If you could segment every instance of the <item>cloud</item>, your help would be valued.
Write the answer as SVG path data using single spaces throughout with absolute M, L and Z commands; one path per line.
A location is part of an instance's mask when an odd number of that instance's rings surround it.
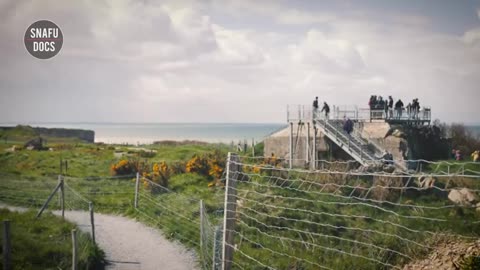
M 465 29 L 463 36 L 431 29 L 436 19 L 416 14 L 397 14 L 387 21 L 371 16 L 354 14 L 332 8 L 292 7 L 290 2 L 268 1 L 142 1 L 84 0 L 73 3 L 56 0 L 24 2 L 5 0 L 0 2 L 0 61 L 0 121 L 121 121 L 160 122 L 164 121 L 207 122 L 284 122 L 286 104 L 310 104 L 314 95 L 330 103 L 365 106 L 370 95 L 392 95 L 407 101 L 417 96 L 423 105 L 431 106 L 434 116 L 447 121 L 475 121 L 480 112 L 476 103 L 479 99 L 480 69 L 479 29 Z M 65 37 L 64 47 L 56 57 L 46 61 L 35 60 L 24 49 L 22 41 L 25 28 L 35 20 L 49 18 L 61 26 Z

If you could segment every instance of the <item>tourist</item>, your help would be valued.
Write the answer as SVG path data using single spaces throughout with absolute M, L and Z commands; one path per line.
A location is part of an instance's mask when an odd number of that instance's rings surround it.
M 460 150 L 456 150 L 455 157 L 455 158 L 457 161 L 461 161 L 462 159 L 461 151 Z
M 412 109 L 413 117 L 414 119 L 418 119 L 419 115 L 420 106 L 418 100 L 418 98 L 414 98 L 416 99 L 413 99 L 412 105 Z
M 471 156 L 472 156 L 473 163 L 474 162 L 480 162 L 480 151 L 478 150 L 477 150 L 473 152 Z
M 410 119 L 411 115 L 412 116 L 411 112 L 412 114 L 412 103 L 408 103 L 407 107 L 406 105 L 406 110 L 408 118 Z
M 318 110 L 318 95 L 313 102 L 313 119 L 316 119 L 317 118 Z
M 416 115 L 418 119 L 419 116 L 420 109 L 420 105 L 418 99 L 418 98 L 415 99 Z
M 343 130 L 344 128 L 344 131 L 348 134 L 346 135 L 350 135 L 353 130 L 353 125 L 354 125 L 353 121 L 349 118 L 348 117 L 344 123 Z
M 392 96 L 389 96 L 388 109 L 389 107 L 389 118 L 393 118 L 393 104 L 394 102 Z
M 396 116 L 399 119 L 401 119 L 402 115 L 402 111 L 404 107 L 404 105 L 400 98 L 395 104 Z
M 328 119 L 329 117 L 330 108 L 328 104 L 325 101 L 322 109 L 321 112 L 325 111 L 325 118 Z
M 384 108 L 383 108 L 385 113 L 385 117 L 383 118 L 387 119 L 388 117 L 388 102 L 386 98 L 384 104 Z

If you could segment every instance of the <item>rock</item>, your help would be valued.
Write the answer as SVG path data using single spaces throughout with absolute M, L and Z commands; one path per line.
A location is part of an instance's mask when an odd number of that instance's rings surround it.
M 466 188 L 461 188 L 463 189 L 457 189 L 451 190 L 449 194 L 448 195 L 448 199 L 453 202 L 460 205 L 466 205 L 471 206 L 475 204 L 479 200 L 477 195 L 470 190 Z
M 37 137 L 37 138 L 32 139 L 25 144 L 24 147 L 29 150 L 41 150 L 43 149 L 43 145 L 44 141 L 41 137 Z
M 429 176 L 420 176 L 417 181 L 417 185 L 421 188 L 425 188 L 425 189 L 433 187 L 436 181 L 437 180 L 433 177 Z
M 383 167 L 383 171 L 389 173 L 393 173 L 395 170 L 396 169 L 395 166 L 391 165 L 386 165 L 384 166 Z
M 16 152 L 17 151 L 17 147 L 18 146 L 14 145 L 10 148 L 5 149 L 6 152 Z

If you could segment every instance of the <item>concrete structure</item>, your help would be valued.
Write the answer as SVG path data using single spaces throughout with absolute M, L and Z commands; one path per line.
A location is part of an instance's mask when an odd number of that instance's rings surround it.
M 422 113 L 405 117 L 391 118 L 383 111 L 335 106 L 328 117 L 322 113 L 304 109 L 308 106 L 299 105 L 291 107 L 295 109 L 287 109 L 287 117 L 288 127 L 273 134 L 265 140 L 265 146 L 264 151 L 265 155 L 274 155 L 287 161 L 290 166 L 317 168 L 317 162 L 312 164 L 311 160 L 339 159 L 353 159 L 365 166 L 382 163 L 381 159 L 387 151 L 398 161 L 394 164 L 400 169 L 406 169 L 406 164 L 402 161 L 407 157 L 408 143 L 398 134 L 393 133 L 394 136 L 387 136 L 393 124 L 408 125 L 422 125 L 430 123 L 431 112 L 430 108 L 424 108 Z M 347 134 L 343 129 L 343 121 L 348 118 L 355 122 L 354 133 Z
M 298 167 L 304 167 L 309 165 L 314 158 L 314 149 L 316 149 L 318 159 L 319 155 L 324 155 L 321 153 L 326 153 L 329 149 L 325 137 L 319 131 L 315 134 L 315 129 L 311 123 L 305 123 L 293 123 L 285 128 L 272 134 L 264 140 L 264 152 L 265 156 L 269 156 L 273 154 L 278 158 L 284 159 L 288 162 L 290 155 L 290 134 L 292 130 L 292 156 L 293 166 Z

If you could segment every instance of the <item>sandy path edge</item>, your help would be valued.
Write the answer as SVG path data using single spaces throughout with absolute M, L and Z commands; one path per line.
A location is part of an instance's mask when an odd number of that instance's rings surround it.
M 124 217 L 95 213 L 95 227 L 97 244 L 105 251 L 107 260 L 112 263 L 105 268 L 108 269 L 135 269 L 156 270 L 160 269 L 177 270 L 184 270 L 199 269 L 196 259 L 195 254 L 176 242 L 171 242 L 165 238 L 159 230 L 147 226 L 137 221 Z M 90 233 L 90 221 L 88 212 L 80 211 L 65 211 L 65 218 L 70 221 L 78 224 L 80 229 Z M 0 203 L 0 208 L 7 208 L 13 211 L 25 211 L 27 208 L 16 207 Z M 54 214 L 59 215 L 60 211 L 53 211 Z

